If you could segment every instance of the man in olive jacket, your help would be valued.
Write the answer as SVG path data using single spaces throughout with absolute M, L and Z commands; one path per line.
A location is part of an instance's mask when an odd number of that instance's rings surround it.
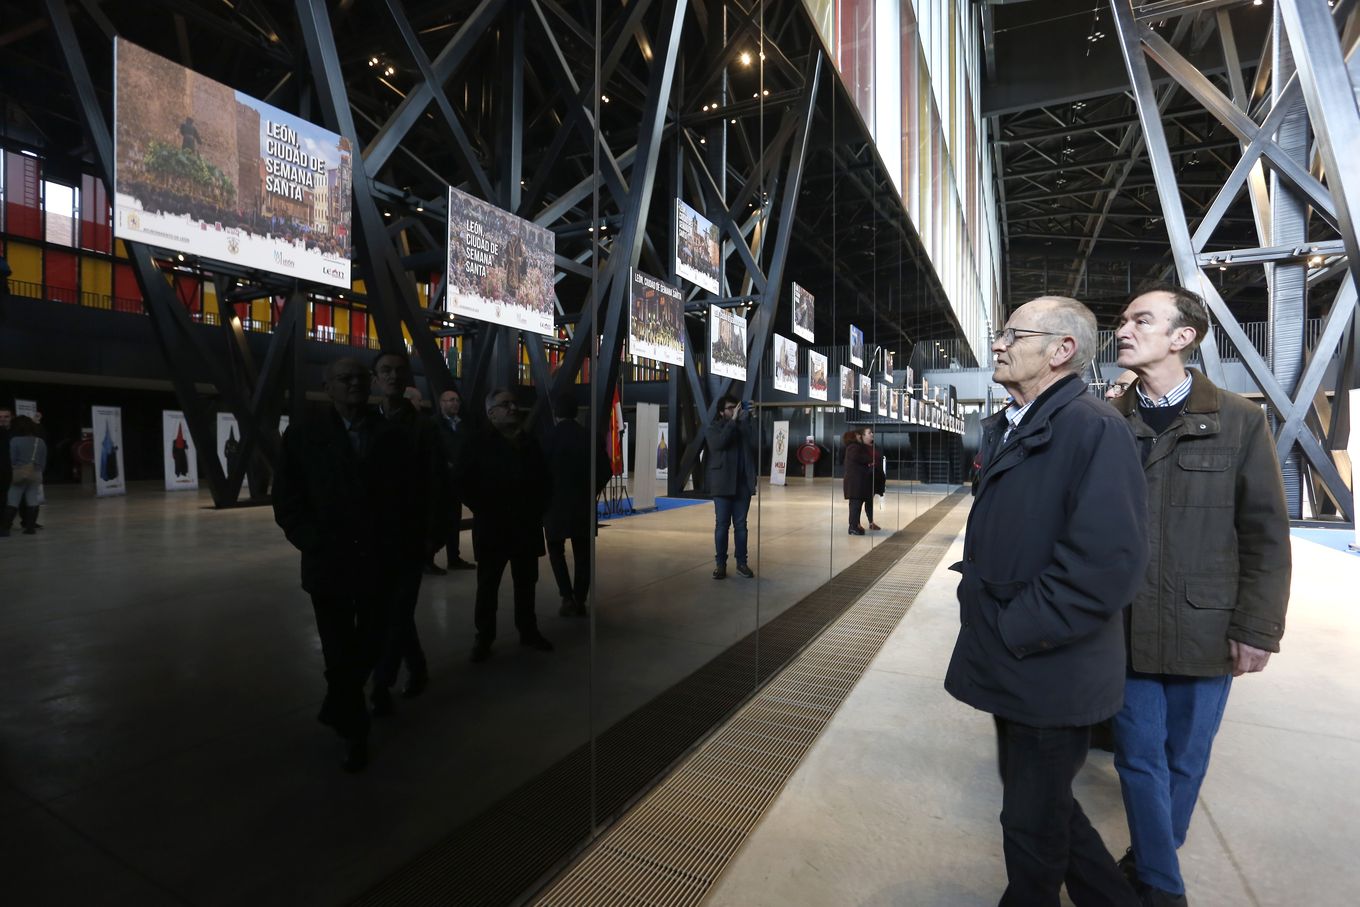
M 1292 567 L 1287 510 L 1273 441 L 1260 407 L 1218 387 L 1183 364 L 1208 329 L 1204 305 L 1197 295 L 1171 286 L 1140 293 L 1125 309 L 1116 333 L 1119 365 L 1136 373 L 1137 381 L 1113 404 L 1127 421 L 1140 446 L 1149 493 L 1151 557 L 1142 586 L 1129 611 L 1129 669 L 1124 706 L 1114 722 L 1116 757 L 1133 847 L 1121 863 L 1136 876 L 1146 904 L 1186 904 L 1176 850 L 1183 843 L 1233 677 L 1262 670 L 1282 639 Z
M 1001 905 L 1057 905 L 1063 884 L 1075 905 L 1135 905 L 1137 898 L 1071 792 L 1071 783 L 1087 755 L 1091 726 L 1114 715 L 1122 705 L 1124 672 L 1123 611 L 1137 589 L 1147 559 L 1146 490 L 1132 436 L 1113 409 L 1089 394 L 1077 371 L 1096 351 L 1096 319 L 1075 299 L 1042 296 L 1016 309 L 992 346 L 996 362 L 993 378 L 1010 392 L 1015 403 L 984 422 L 981 471 L 965 534 L 960 586 L 961 627 L 944 686 L 956 699 L 995 716 L 1003 794 L 1001 819 L 1008 884 Z

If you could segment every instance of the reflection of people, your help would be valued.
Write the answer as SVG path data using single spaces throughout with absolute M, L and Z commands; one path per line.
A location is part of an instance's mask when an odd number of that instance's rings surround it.
M 281 468 L 277 471 L 273 494 L 274 519 L 301 554 L 301 584 L 312 600 L 325 667 L 326 694 L 317 719 L 335 730 L 344 743 L 341 765 L 346 771 L 360 771 L 367 765 L 369 718 L 362 691 L 387 629 L 384 588 L 394 580 L 389 567 L 403 556 L 409 501 L 402 492 L 413 453 L 407 434 L 392 430 L 367 405 L 371 373 L 355 359 L 343 358 L 328 364 L 323 385 L 333 407 L 323 416 L 292 423 L 284 436 Z
M 590 541 L 595 529 L 596 498 L 609 482 L 611 470 L 602 435 L 592 443 L 589 431 L 577 421 L 578 405 L 573 394 L 569 391 L 561 396 L 554 407 L 555 424 L 545 446 L 545 455 L 551 475 L 552 497 L 543 521 L 548 558 L 562 600 L 560 615 L 582 617 L 586 615 L 586 602 L 590 586 Z M 568 540 L 572 545 L 575 577 L 568 571 L 564 546 Z M 595 456 L 594 472 L 591 466 L 592 448 Z
M 1172 286 L 1139 294 L 1124 310 L 1116 333 L 1119 365 L 1137 374 L 1132 388 L 1113 402 L 1140 444 L 1147 481 L 1149 517 L 1156 540 L 1150 565 L 1128 611 L 1129 666 L 1122 710 L 1114 717 L 1115 765 L 1119 774 L 1132 845 L 1123 863 L 1136 877 L 1145 904 L 1186 904 L 1177 850 L 1184 841 L 1234 676 L 1262 671 L 1283 635 L 1291 578 L 1291 553 L 1287 507 L 1274 441 L 1258 406 L 1215 386 L 1199 372 L 1186 370 L 1185 361 L 1209 329 L 1204 305 L 1197 295 Z
M 1042 297 L 1017 308 L 991 347 L 997 362 L 992 377 L 1013 395 L 1015 403 L 983 422 L 982 472 L 966 529 L 960 581 L 961 627 L 944 684 L 953 697 L 994 716 L 1003 796 L 1001 820 L 1008 885 L 1001 904 L 1057 904 L 1064 882 L 1075 903 L 1134 907 L 1139 901 L 1072 793 L 1072 781 L 1086 758 L 1092 725 L 1118 712 L 1123 694 L 1123 634 L 1119 616 L 1141 581 L 1147 560 L 1146 489 L 1132 436 L 1113 409 L 1087 394 L 1077 371 L 1096 349 L 1097 323 L 1088 309 L 1072 298 Z
M 726 579 L 726 570 L 729 528 L 734 532 L 736 571 L 747 579 L 755 576 L 748 564 L 748 534 L 747 521 L 751 498 L 755 494 L 756 472 L 754 434 L 750 427 L 749 411 L 730 396 L 724 395 L 718 400 L 716 418 L 706 429 L 705 437 L 708 449 L 707 478 L 709 493 L 713 497 L 715 510 L 715 569 L 712 574 L 714 579 Z
M 29 416 L 19 416 L 13 420 L 7 447 L 10 473 L 3 517 L 0 521 L 0 537 L 8 536 L 15 516 L 23 505 L 23 534 L 35 535 L 40 507 L 40 495 L 47 459 L 47 445 L 38 434 L 36 423 Z
M 460 541 L 462 526 L 462 502 L 453 481 L 453 473 L 469 432 L 461 416 L 461 394 L 453 389 L 441 393 L 438 402 L 438 411 L 433 418 L 446 469 L 445 496 L 442 508 L 446 517 L 444 541 L 448 569 L 471 570 L 476 566 L 460 557 Z M 425 567 L 426 572 L 440 575 L 447 571 L 436 565 L 432 554 Z
M 1137 374 L 1130 370 L 1125 370 L 1112 382 L 1108 386 L 1104 394 L 1105 399 L 1110 400 L 1114 400 L 1122 396 L 1137 378 Z
M 506 387 L 492 391 L 485 400 L 489 426 L 468 440 L 455 475 L 464 501 L 474 514 L 473 541 L 477 573 L 475 612 L 476 639 L 470 659 L 477 663 L 489 657 L 497 631 L 497 603 L 500 586 L 507 564 L 510 568 L 514 591 L 514 620 L 522 646 L 549 653 L 554 647 L 539 631 L 534 607 L 539 558 L 544 554 L 543 514 L 551 498 L 552 483 L 543 454 L 536 440 L 522 429 L 514 392 Z
M 872 446 L 873 437 L 872 428 L 859 431 L 851 430 L 843 434 L 844 452 L 843 496 L 848 501 L 849 535 L 864 535 L 866 530 L 861 524 L 860 515 L 862 510 L 870 523 L 869 530 L 881 529 L 873 520 L 873 500 L 875 480 L 875 470 L 878 465 L 876 452 Z
M 187 116 L 181 124 L 179 130 L 182 140 L 182 150 L 196 153 L 198 144 L 202 139 L 195 125 L 193 117 Z

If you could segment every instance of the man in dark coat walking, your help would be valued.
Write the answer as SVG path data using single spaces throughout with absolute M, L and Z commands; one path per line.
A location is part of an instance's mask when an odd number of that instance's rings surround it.
M 352 772 L 366 767 L 369 718 L 362 691 L 388 629 L 388 589 L 396 582 L 420 537 L 420 490 L 409 478 L 417 454 L 408 433 L 396 430 L 366 404 L 371 382 L 369 370 L 351 357 L 330 363 L 323 385 L 333 404 L 327 413 L 292 424 L 284 436 L 281 468 L 277 471 L 273 493 L 274 516 L 290 543 L 301 551 L 301 585 L 312 599 L 324 659 L 327 692 L 317 720 L 335 729 L 346 744 L 341 766 Z
M 468 425 L 461 415 L 462 398 L 458 391 L 450 389 L 440 394 L 437 404 L 438 410 L 432 417 L 446 469 L 444 500 L 440 507 L 447 518 L 442 541 L 446 552 L 448 570 L 472 570 L 475 566 L 460 557 L 460 539 L 462 528 L 462 502 L 457 495 L 453 480 L 453 473 L 469 433 Z M 432 555 L 425 568 L 427 573 L 442 575 L 447 571 L 436 566 Z
M 561 616 L 586 616 L 586 602 L 591 582 L 590 563 L 590 542 L 596 526 L 596 497 L 609 481 L 611 470 L 607 452 L 599 435 L 592 444 L 589 431 L 577 421 L 578 405 L 574 395 L 568 390 L 558 400 L 554 407 L 555 425 L 548 438 L 545 452 L 552 478 L 552 496 L 550 505 L 544 516 L 544 531 L 549 561 L 562 599 Z M 575 573 L 574 581 L 566 563 L 565 544 L 569 539 L 572 547 Z M 592 448 L 595 462 L 592 470 Z
M 1087 393 L 1078 371 L 1096 350 L 1096 321 L 1087 308 L 1071 298 L 1041 297 L 1017 308 L 991 346 L 996 360 L 993 378 L 1012 394 L 1013 405 L 984 422 L 982 468 L 964 539 L 964 559 L 952 567 L 960 572 L 961 628 L 944 684 L 954 697 L 994 716 L 1003 789 L 1003 849 L 1009 882 L 1001 905 L 1057 907 L 1063 883 L 1076 907 L 1137 904 L 1136 896 L 1072 794 L 1071 783 L 1087 754 L 1091 726 L 1118 712 L 1123 696 L 1124 648 L 1120 616 L 1136 590 L 1147 560 L 1145 485 L 1131 433 L 1112 409 Z
M 713 579 L 726 579 L 729 528 L 733 531 L 737 572 L 748 579 L 755 575 L 748 565 L 748 534 L 747 521 L 751 500 L 756 488 L 756 473 L 755 441 L 747 408 L 726 394 L 719 399 L 715 419 L 706 429 L 705 437 L 708 450 L 706 470 L 708 489 L 715 506 L 715 565 Z
M 505 388 L 492 391 L 485 402 L 489 426 L 475 434 L 466 445 L 455 477 L 463 500 L 473 512 L 473 547 L 478 569 L 475 608 L 476 641 L 470 659 L 477 663 L 488 658 L 496 635 L 499 588 L 506 568 L 510 567 L 514 591 L 514 620 L 522 646 L 550 653 L 553 645 L 539 632 L 535 611 L 535 598 L 539 559 L 544 553 L 543 515 L 551 499 L 552 480 L 539 443 L 522 428 L 514 392 Z

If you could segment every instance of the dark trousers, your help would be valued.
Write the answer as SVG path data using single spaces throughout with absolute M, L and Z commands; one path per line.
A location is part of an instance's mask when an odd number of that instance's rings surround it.
M 445 548 L 448 565 L 452 566 L 460 556 L 460 537 L 462 526 L 462 504 L 460 500 L 451 500 L 446 504 L 451 515 L 446 535 Z
M 558 587 L 559 593 L 563 598 L 572 597 L 578 603 L 585 604 L 591 581 L 590 566 L 590 527 L 586 526 L 571 532 L 567 539 L 547 539 L 548 559 Z M 572 547 L 575 575 L 574 583 L 566 561 L 565 544 L 569 540 Z
M 375 662 L 384 637 L 386 624 L 382 597 L 376 592 L 376 584 L 362 583 L 358 588 L 339 594 L 313 594 L 312 599 L 324 661 L 327 692 L 318 719 L 347 739 L 359 739 L 368 735 L 369 717 L 364 696 L 364 686 Z
M 1003 849 L 1009 884 L 999 903 L 1004 907 L 1059 907 L 1059 891 L 1065 882 L 1069 896 L 1076 907 L 1136 907 L 1138 899 L 1071 792 L 1072 781 L 1083 764 L 1089 747 L 1090 727 L 1039 728 L 996 717 L 998 761 L 1003 787 Z
M 850 527 L 860 527 L 860 514 L 862 508 L 867 519 L 870 523 L 874 523 L 873 510 L 873 499 L 848 499 L 849 509 L 849 523 Z
M 733 531 L 736 563 L 746 565 L 748 558 L 748 527 L 747 523 L 751 500 L 751 496 L 740 494 L 735 496 L 717 495 L 713 497 L 715 512 L 715 562 L 724 566 L 727 561 L 729 526 Z
M 513 557 L 480 555 L 477 562 L 477 587 L 475 601 L 475 624 L 479 641 L 489 643 L 496 638 L 498 594 L 507 563 L 510 568 L 513 585 L 514 613 L 515 625 L 522 639 L 538 635 L 535 608 L 535 589 L 538 576 L 538 556 L 524 555 Z
M 386 631 L 374 670 L 374 686 L 390 689 L 395 683 L 403 661 L 412 676 L 427 673 L 427 661 L 418 637 L 415 616 L 423 570 L 418 566 L 392 572 L 380 591 L 388 600 Z

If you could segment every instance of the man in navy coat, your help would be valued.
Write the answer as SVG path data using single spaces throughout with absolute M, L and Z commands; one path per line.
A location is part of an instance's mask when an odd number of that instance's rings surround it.
M 1000 904 L 1057 907 L 1063 883 L 1075 905 L 1136 905 L 1138 899 L 1072 794 L 1071 784 L 1088 751 L 1091 726 L 1116 714 L 1122 705 L 1125 659 L 1121 614 L 1138 588 L 1148 558 L 1145 482 L 1132 435 L 1116 411 L 1089 393 L 1078 373 L 1096 352 L 1096 321 L 1088 309 L 1074 299 L 1042 296 L 1018 308 L 993 341 L 994 379 L 1008 390 L 1014 403 L 983 423 L 982 466 L 964 540 L 964 560 L 953 566 L 960 574 L 961 628 L 944 684 L 954 697 L 994 716 L 1003 789 L 1003 847 L 1009 883 Z

